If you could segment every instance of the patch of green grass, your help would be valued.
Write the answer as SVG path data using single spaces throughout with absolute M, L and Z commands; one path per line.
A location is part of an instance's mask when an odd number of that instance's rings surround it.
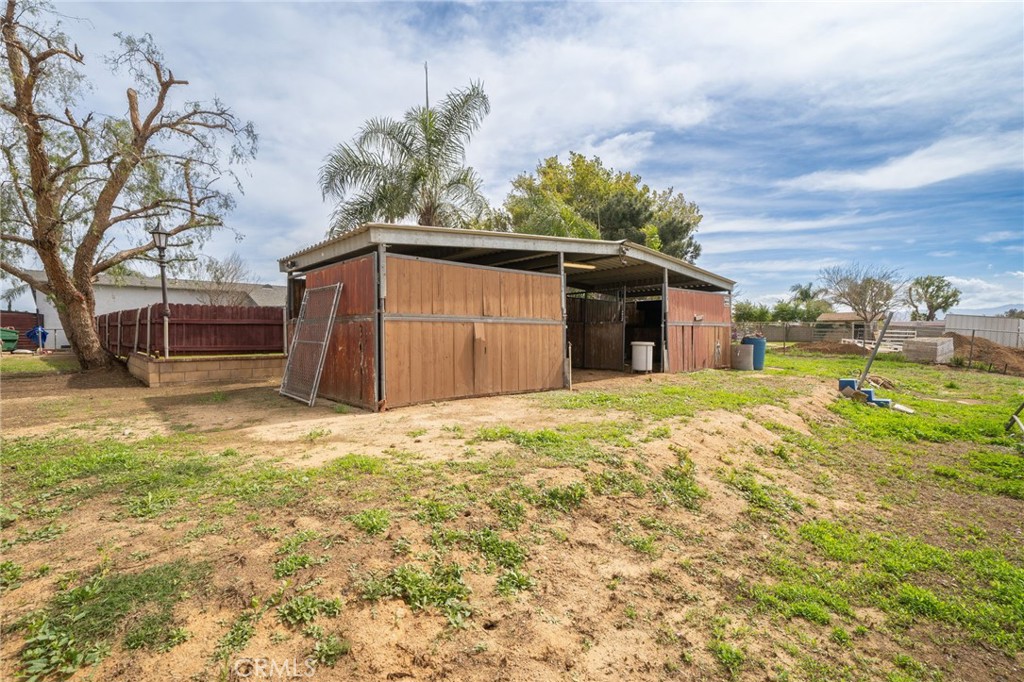
M 623 544 L 637 552 L 645 555 L 652 559 L 657 558 L 662 553 L 657 544 L 657 536 L 651 535 L 621 533 L 618 537 Z
M 923 619 L 947 624 L 965 632 L 969 638 L 987 642 L 1008 652 L 1024 650 L 1024 570 L 991 548 L 953 552 L 929 544 L 915 538 L 891 534 L 855 532 L 840 524 L 822 520 L 804 524 L 798 532 L 826 558 L 850 566 L 834 572 L 820 568 L 803 572 L 803 579 L 820 581 L 819 586 L 845 598 L 882 609 L 899 622 L 907 624 Z
M 386 509 L 368 509 L 349 517 L 349 519 L 355 527 L 369 535 L 379 535 L 384 533 L 390 525 L 391 521 L 391 517 L 390 512 Z
M 750 595 L 754 602 L 762 607 L 779 613 L 788 618 L 801 617 L 812 622 L 824 625 L 830 624 L 832 613 L 851 618 L 853 613 L 849 603 L 844 599 L 825 589 L 797 582 L 782 582 L 774 585 L 756 585 L 751 588 Z
M 586 478 L 592 492 L 596 495 L 606 495 L 615 496 L 630 493 L 637 497 L 644 497 L 647 492 L 647 483 L 642 477 L 627 471 L 616 469 L 606 469 L 600 472 L 588 474 Z
M 715 639 L 708 645 L 708 649 L 714 658 L 729 675 L 733 678 L 737 676 L 743 667 L 746 659 L 744 652 L 740 649 L 730 644 L 719 639 Z
M 20 375 L 76 373 L 82 370 L 74 356 L 61 354 L 37 356 L 33 355 L 4 355 L 0 359 L 0 375 Z
M 432 525 L 444 523 L 454 518 L 461 512 L 464 507 L 460 504 L 447 502 L 435 499 L 425 499 L 418 502 L 419 509 L 414 513 L 413 517 L 420 522 Z
M 678 464 L 663 470 L 661 480 L 652 482 L 650 486 L 655 495 L 656 503 L 660 505 L 678 504 L 688 509 L 695 511 L 699 509 L 701 500 L 707 496 L 707 491 L 696 482 L 696 466 L 685 450 L 672 444 L 671 449 L 677 454 Z
M 747 501 L 752 509 L 767 513 L 770 516 L 789 518 L 791 513 L 801 513 L 804 507 L 791 492 L 780 486 L 761 482 L 750 472 L 732 470 L 725 479 L 726 484 L 740 492 Z
M 489 498 L 487 503 L 489 507 L 495 511 L 503 528 L 510 530 L 518 530 L 521 525 L 526 519 L 526 510 L 524 505 L 513 498 L 510 491 L 506 490 L 501 493 L 493 495 Z
M 371 601 L 387 598 L 399 598 L 415 610 L 435 607 L 442 611 L 453 626 L 461 626 L 472 613 L 467 601 L 471 589 L 462 580 L 463 568 L 454 563 L 447 564 L 435 563 L 429 572 L 414 564 L 402 564 L 383 577 L 371 576 L 365 580 L 362 587 L 363 597 Z
M 406 434 L 406 436 L 412 439 L 418 438 L 424 435 L 429 431 L 425 428 L 418 428 L 408 431 Z
M 720 409 L 732 411 L 742 411 L 754 406 L 767 404 L 784 405 L 788 399 L 796 395 L 796 391 L 779 385 L 770 385 L 753 377 L 730 377 L 729 381 L 723 382 L 721 373 L 701 372 L 686 376 L 676 383 L 659 386 L 651 390 L 614 392 L 584 391 L 560 394 L 550 399 L 554 406 L 563 409 L 589 409 L 599 411 L 616 410 L 654 419 L 665 419 L 675 417 L 691 417 L 699 412 Z
M 211 572 L 210 565 L 177 561 L 134 573 L 96 574 L 78 586 L 58 592 L 48 605 L 28 620 L 26 642 L 21 652 L 21 672 L 27 676 L 69 675 L 78 668 L 98 662 L 118 636 L 126 649 L 150 648 L 155 650 L 168 647 L 180 637 L 172 626 L 174 605 L 207 580 Z
M 326 478 L 338 478 L 344 480 L 352 480 L 367 475 L 382 475 L 385 471 L 385 460 L 377 457 L 357 454 L 348 454 L 332 460 L 319 469 L 318 476 Z
M 537 496 L 537 502 L 538 506 L 567 513 L 579 508 L 583 503 L 587 495 L 586 487 L 581 483 L 576 482 L 565 486 L 556 486 L 541 489 Z
M 507 441 L 536 454 L 560 462 L 579 464 L 594 460 L 601 460 L 605 458 L 603 451 L 591 442 L 594 432 L 584 430 L 578 426 L 530 431 L 519 431 L 506 426 L 481 428 L 477 431 L 474 441 Z
M 292 576 L 300 570 L 324 563 L 327 557 L 321 557 L 317 559 L 307 554 L 290 554 L 275 563 L 273 573 L 275 580 Z

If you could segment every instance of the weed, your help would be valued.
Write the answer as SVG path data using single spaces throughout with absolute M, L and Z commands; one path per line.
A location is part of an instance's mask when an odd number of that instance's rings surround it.
M 509 492 L 506 491 L 502 494 L 492 495 L 487 501 L 488 506 L 495 511 L 502 526 L 509 530 L 518 530 L 521 524 L 525 521 L 526 515 L 524 504 L 514 500 Z
M 333 408 L 333 411 L 337 414 L 348 414 L 351 408 L 347 404 L 341 403 L 336 403 Z
M 496 587 L 496 591 L 499 595 L 508 596 L 523 591 L 530 590 L 534 585 L 534 581 L 525 573 L 520 571 L 516 568 L 511 568 L 504 571 L 498 578 Z
M 728 673 L 731 677 L 735 678 L 742 668 L 746 657 L 742 650 L 719 639 L 715 639 L 708 646 L 709 651 L 715 659 Z
M 456 438 L 461 439 L 465 438 L 464 430 L 462 426 L 457 424 L 455 425 L 445 425 L 441 427 L 442 431 L 452 434 L 452 436 Z
M 537 502 L 539 506 L 563 512 L 570 512 L 580 507 L 586 497 L 586 487 L 582 484 L 577 482 L 566 486 L 545 488 L 540 491 Z
M 326 556 L 322 556 L 318 559 L 314 559 L 311 555 L 305 554 L 290 554 L 285 557 L 274 564 L 274 569 L 273 574 L 275 579 L 279 579 L 291 576 L 300 570 L 324 563 L 330 559 Z
M 424 435 L 429 431 L 425 428 L 416 428 L 418 429 L 411 430 L 406 433 L 406 436 L 412 439 L 418 438 Z
M 791 512 L 802 512 L 802 504 L 787 490 L 779 486 L 761 483 L 749 472 L 738 472 L 734 470 L 725 479 L 726 484 L 740 492 L 748 502 L 751 508 L 765 512 L 772 516 L 777 516 L 788 518 Z
M 650 485 L 658 504 L 663 506 L 677 504 L 694 511 L 699 509 L 701 500 L 708 494 L 696 481 L 696 466 L 685 450 L 672 444 L 671 449 L 677 454 L 678 464 L 667 468 L 662 473 L 661 480 L 653 482 Z
M 321 599 L 312 595 L 301 595 L 292 598 L 277 608 L 278 617 L 281 622 L 291 626 L 305 625 L 313 622 L 317 616 L 322 614 L 331 617 L 338 615 L 342 605 L 339 599 L 327 600 Z
M 391 521 L 390 512 L 385 509 L 367 509 L 357 514 L 350 516 L 349 519 L 358 529 L 370 535 L 378 535 L 384 533 L 389 526 Z
M 419 501 L 419 510 L 414 514 L 414 518 L 420 522 L 433 525 L 442 523 L 452 519 L 462 510 L 462 506 L 454 503 L 448 503 L 434 499 L 426 499 Z
M 171 647 L 180 636 L 172 625 L 174 605 L 188 594 L 189 590 L 206 580 L 211 570 L 208 564 L 190 564 L 179 561 L 151 568 L 139 573 L 97 574 L 77 587 L 64 589 L 54 597 L 48 607 L 37 613 L 28 624 L 28 635 L 21 653 L 22 672 L 30 678 L 40 679 L 51 674 L 69 675 L 79 667 L 96 663 L 105 653 L 116 636 L 122 633 L 122 644 L 126 649 L 149 648 L 157 650 Z
M 395 568 L 388 574 L 382 577 L 371 576 L 363 582 L 363 598 L 373 601 L 389 597 L 400 598 L 415 610 L 433 607 L 441 609 L 453 626 L 461 626 L 472 613 L 466 601 L 470 591 L 462 579 L 463 569 L 456 563 L 447 564 L 435 563 L 429 573 L 420 567 L 413 564 L 404 564 Z
M 315 443 L 320 440 L 324 439 L 332 433 L 329 429 L 318 427 L 311 430 L 302 436 L 302 439 L 311 444 Z
M 219 641 L 215 649 L 214 657 L 218 660 L 227 660 L 232 654 L 242 650 L 255 634 L 257 624 L 262 616 L 262 612 L 254 611 L 246 611 L 239 615 L 232 623 L 228 631 Z
M 18 582 L 23 570 L 22 567 L 8 560 L 0 563 L 0 592 L 17 587 L 20 583 Z
M 340 657 L 350 654 L 351 648 L 351 643 L 347 640 L 341 639 L 336 635 L 333 634 L 325 638 L 318 638 L 311 653 L 311 658 L 319 664 L 333 667 Z

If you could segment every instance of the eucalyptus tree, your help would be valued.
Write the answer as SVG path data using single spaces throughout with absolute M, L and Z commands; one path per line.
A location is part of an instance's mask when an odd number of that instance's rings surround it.
M 126 90 L 123 116 L 83 111 L 80 102 L 90 84 L 85 71 L 86 59 L 45 4 L 7 0 L 0 22 L 3 50 L 0 85 L 0 147 L 7 176 L 0 188 L 0 205 L 4 209 L 0 242 L 0 268 L 53 299 L 62 326 L 83 368 L 107 366 L 112 359 L 101 347 L 93 322 L 95 307 L 93 282 L 97 275 L 149 257 L 156 246 L 149 230 L 161 224 L 181 255 L 201 245 L 234 206 L 233 195 L 219 187 L 219 181 L 231 181 L 240 190 L 231 166 L 254 158 L 258 139 L 251 123 L 240 121 L 222 101 L 186 101 L 178 94 L 189 82 L 175 75 L 149 35 L 135 37 L 119 34 L 120 52 L 107 60 L 115 73 L 127 73 L 134 84 Z M 46 279 L 33 277 L 26 263 L 35 258 L 41 263 Z
M 400 120 L 385 117 L 368 119 L 351 142 L 339 144 L 326 158 L 318 176 L 323 197 L 337 199 L 329 234 L 337 235 L 367 222 L 396 222 L 413 219 L 422 226 L 463 227 L 473 224 L 488 208 L 481 191 L 481 181 L 475 170 L 465 165 L 466 146 L 490 110 L 489 100 L 480 83 L 474 81 L 467 88 L 451 91 L 435 106 L 417 106 L 410 108 Z

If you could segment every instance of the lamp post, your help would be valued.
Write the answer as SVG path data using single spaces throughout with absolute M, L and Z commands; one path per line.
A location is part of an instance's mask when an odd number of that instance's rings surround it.
M 169 314 L 165 267 L 166 263 L 165 253 L 170 233 L 162 229 L 158 220 L 156 228 L 150 231 L 158 251 L 158 259 L 160 270 L 162 301 L 163 331 L 163 343 L 164 359 L 169 358 Z

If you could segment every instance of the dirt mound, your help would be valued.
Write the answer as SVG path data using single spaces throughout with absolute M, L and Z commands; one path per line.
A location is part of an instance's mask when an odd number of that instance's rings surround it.
M 847 344 L 836 342 L 817 342 L 813 343 L 805 343 L 793 344 L 792 349 L 829 355 L 857 355 L 864 356 L 869 354 L 870 350 L 854 344 Z M 781 348 L 773 348 L 772 352 L 784 352 Z
M 988 339 L 976 336 L 973 341 L 973 355 L 971 350 L 972 338 L 952 332 L 948 332 L 944 335 L 954 340 L 954 355 L 963 358 L 965 363 L 970 359 L 973 367 L 982 368 L 991 368 L 991 370 L 1020 376 L 1024 376 L 1024 349 L 1013 348 L 996 343 Z

